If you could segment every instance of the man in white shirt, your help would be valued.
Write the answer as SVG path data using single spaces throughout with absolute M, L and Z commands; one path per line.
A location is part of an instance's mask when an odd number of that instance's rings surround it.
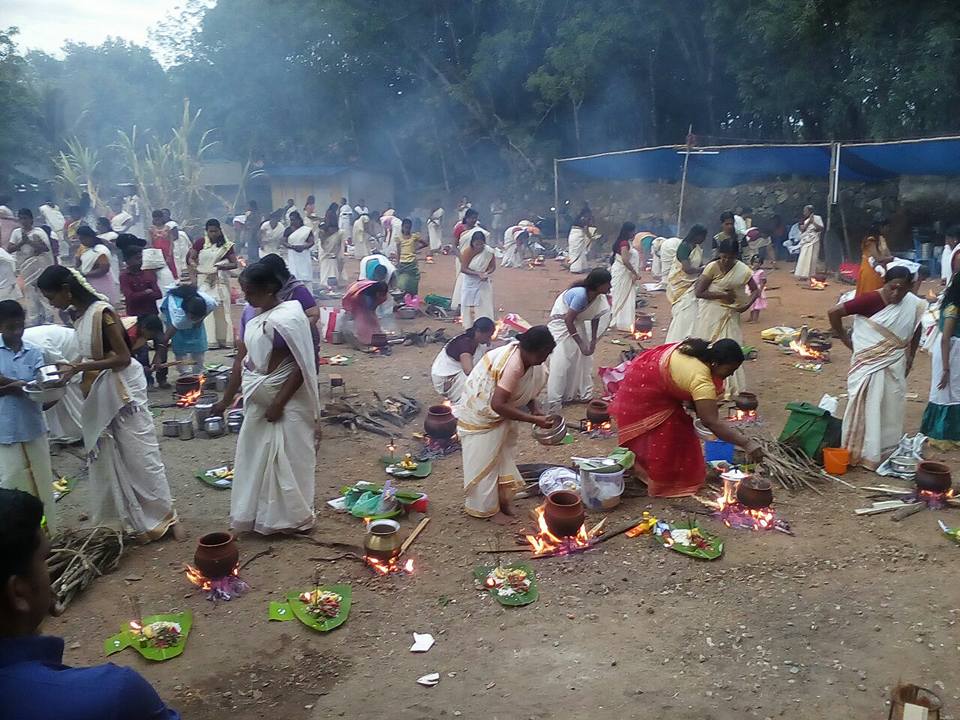
M 63 237 L 66 221 L 64 216 L 56 204 L 53 200 L 49 200 L 43 204 L 39 208 L 42 224 L 49 226 L 53 232 L 57 233 L 59 237 Z
M 285 229 L 286 229 L 281 221 L 281 213 L 278 211 L 271 214 L 261 225 L 259 229 L 259 256 L 262 257 L 269 254 L 277 254 L 283 258 L 284 254 L 281 250 L 281 245 Z
M 357 217 L 364 215 L 368 215 L 369 217 L 370 212 L 368 207 L 367 207 L 363 198 L 361 198 L 357 206 L 355 206 L 353 210 Z
M 52 308 L 36 286 L 36 282 L 42 272 L 54 262 L 49 236 L 40 228 L 35 227 L 32 211 L 23 207 L 17 214 L 21 226 L 12 232 L 7 251 L 16 258 L 17 272 L 23 282 L 24 305 L 27 314 L 26 323 L 28 327 L 52 321 L 55 316 Z
M 119 234 L 128 232 L 130 228 L 134 223 L 134 219 L 132 215 L 123 210 L 123 199 L 117 198 L 109 203 L 113 214 L 110 219 L 111 223 L 111 229 Z
M 341 198 L 340 207 L 338 213 L 338 228 L 345 236 L 349 236 L 352 230 L 353 218 L 353 211 L 345 198 Z

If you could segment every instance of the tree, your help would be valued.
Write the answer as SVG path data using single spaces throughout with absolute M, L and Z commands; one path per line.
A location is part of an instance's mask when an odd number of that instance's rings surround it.
M 17 28 L 9 28 L 0 32 L 0 100 L 4 109 L 0 123 L 0 188 L 7 189 L 21 178 L 22 174 L 15 169 L 16 164 L 26 161 L 35 161 L 45 157 L 50 150 L 42 134 L 42 124 L 37 96 L 31 88 L 29 68 L 24 58 L 16 52 L 15 40 L 17 33 Z

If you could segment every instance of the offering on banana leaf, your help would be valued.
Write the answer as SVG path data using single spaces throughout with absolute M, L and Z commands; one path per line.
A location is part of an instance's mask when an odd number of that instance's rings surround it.
M 654 535 L 663 546 L 683 554 L 700 559 L 711 560 L 719 558 L 723 551 L 723 543 L 720 539 L 705 532 L 695 522 L 690 522 L 687 527 L 671 526 L 668 522 L 659 521 L 654 528 Z
M 950 528 L 938 519 L 938 523 L 941 530 L 947 537 L 960 544 L 960 529 L 954 529 Z
M 337 593 L 325 590 L 316 589 L 301 593 L 299 597 L 300 601 L 306 605 L 306 612 L 317 618 L 332 618 L 339 615 L 342 597 Z
M 146 640 L 147 644 L 153 647 L 163 649 L 172 647 L 179 643 L 182 633 L 180 624 L 175 622 L 161 621 L 148 623 L 142 628 L 131 627 L 131 632 L 136 636 Z

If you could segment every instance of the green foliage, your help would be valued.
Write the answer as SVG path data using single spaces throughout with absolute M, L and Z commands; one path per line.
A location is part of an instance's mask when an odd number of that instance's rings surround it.
M 23 175 L 14 168 L 20 162 L 38 160 L 48 151 L 41 129 L 42 125 L 39 109 L 38 99 L 31 86 L 30 79 L 30 70 L 23 57 L 17 54 L 15 45 L 17 28 L 0 29 L 0 100 L 4 109 L 0 118 L 0 186 L 5 190 L 20 180 Z

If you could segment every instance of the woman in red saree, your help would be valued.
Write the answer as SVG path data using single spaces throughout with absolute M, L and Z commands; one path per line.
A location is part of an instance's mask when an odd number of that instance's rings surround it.
M 729 339 L 721 339 L 711 344 L 701 339 L 691 338 L 679 343 L 665 345 L 645 351 L 631 361 L 610 409 L 617 423 L 620 444 L 636 453 L 635 472 L 647 485 L 651 497 L 676 497 L 695 494 L 704 483 L 706 470 L 702 447 L 686 408 L 691 403 L 702 424 L 720 439 L 744 448 L 752 461 L 760 458 L 759 446 L 719 417 L 717 399 L 722 396 L 724 380 L 735 372 L 745 360 L 739 344 Z
M 383 333 L 376 312 L 378 306 L 387 301 L 389 297 L 388 283 L 368 280 L 361 280 L 354 283 L 349 287 L 342 300 L 342 308 L 352 314 L 353 324 L 353 334 L 356 341 L 359 345 L 367 346 L 371 344 L 374 334 Z

